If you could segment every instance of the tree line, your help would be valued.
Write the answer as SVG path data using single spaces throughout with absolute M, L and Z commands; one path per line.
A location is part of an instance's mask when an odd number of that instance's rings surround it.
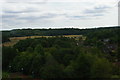
M 54 29 L 49 28 L 51 29 L 16 29 L 8 31 L 2 31 L 2 42 L 6 42 L 10 40 L 8 39 L 11 37 L 17 37 L 32 36 L 51 36 L 66 35 L 87 35 L 94 32 L 99 31 L 105 31 L 103 30 L 107 31 L 111 30 L 109 31 L 114 31 L 116 29 L 120 30 L 118 29 L 120 29 L 119 26 L 115 26 L 117 27 L 109 27 L 105 28 L 107 27 L 101 28 L 103 27 L 99 28 L 95 28 L 85 29 L 72 28 L 68 28 Z
M 120 33 L 120 29 L 117 27 L 113 28 L 106 28 L 94 29 L 86 30 L 83 36 L 86 36 L 86 39 L 84 40 L 80 38 L 77 40 L 74 38 L 69 38 L 61 36 L 51 37 L 47 38 L 43 37 L 39 38 L 31 39 L 20 40 L 18 43 L 11 47 L 7 47 L 3 46 L 2 50 L 3 52 L 2 59 L 3 63 L 2 67 L 4 72 L 20 72 L 24 74 L 33 76 L 33 78 L 47 79 L 48 78 L 120 78 L 120 64 L 119 66 L 120 58 L 120 53 L 119 55 L 120 48 L 119 43 L 120 45 L 120 39 L 119 37 Z

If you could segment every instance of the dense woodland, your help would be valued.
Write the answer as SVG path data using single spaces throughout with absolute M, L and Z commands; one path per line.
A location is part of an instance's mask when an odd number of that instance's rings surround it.
M 118 30 L 120 29 L 118 25 L 117 27 L 107 27 L 101 28 L 103 27 L 99 28 L 83 29 L 72 28 L 68 28 L 54 29 L 49 28 L 51 29 L 16 29 L 8 31 L 1 31 L 2 33 L 2 42 L 5 42 L 10 40 L 7 38 L 12 37 L 17 37 L 32 36 L 50 36 L 65 35 L 88 35 L 92 32 L 93 33 L 94 31 L 94 35 L 96 31 L 100 31 L 99 32 L 103 31 L 107 29 L 108 35 L 110 31 L 111 32 L 115 32 L 113 30 L 119 29 Z M 101 32 L 101 35 L 104 35 L 104 33 L 102 34 Z
M 27 75 L 31 75 L 34 78 L 46 79 L 47 78 L 120 78 L 120 55 L 119 50 L 120 52 L 120 45 L 119 47 L 120 41 L 120 36 L 119 38 L 120 32 L 120 27 L 109 27 L 107 28 L 103 28 L 83 29 L 76 29 L 72 28 L 60 29 L 23 29 L 7 31 L 2 31 L 3 33 L 3 43 L 7 41 L 9 41 L 9 37 L 28 36 L 38 35 L 43 36 L 55 36 L 57 37 L 46 38 L 42 37 L 42 38 L 29 39 L 21 40 L 18 43 L 11 47 L 6 47 L 4 45 L 2 49 L 3 51 L 2 59 L 3 63 L 2 67 L 4 72 L 8 72 L 11 73 L 16 72 L 20 72 Z M 87 37 L 84 41 L 81 37 L 79 40 L 74 39 L 76 38 L 71 38 L 63 37 L 62 35 L 82 35 Z M 57 36 L 57 35 L 61 35 L 61 36 Z

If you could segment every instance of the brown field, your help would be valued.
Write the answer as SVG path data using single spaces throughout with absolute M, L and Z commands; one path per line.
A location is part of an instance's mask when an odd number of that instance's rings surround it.
M 0 44 L 0 46 L 12 46 L 16 44 L 19 40 L 23 40 L 29 38 L 37 38 L 46 37 L 47 38 L 52 37 L 56 37 L 54 36 L 28 36 L 24 37 L 13 37 L 9 38 L 10 40 L 10 42 L 6 42 L 2 44 Z M 84 39 L 86 38 L 81 35 L 63 35 L 63 37 L 76 38 L 77 41 L 80 37 L 84 40 L 86 40 Z

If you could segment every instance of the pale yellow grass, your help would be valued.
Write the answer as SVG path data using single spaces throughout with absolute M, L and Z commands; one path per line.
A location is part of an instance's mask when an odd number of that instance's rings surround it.
M 19 40 L 23 40 L 28 38 L 32 38 L 32 39 L 36 38 L 47 37 L 45 38 L 54 37 L 56 36 L 26 36 L 24 37 L 13 37 L 9 38 L 10 40 L 10 42 L 6 42 L 2 44 L 0 44 L 0 46 L 12 46 L 16 44 Z M 86 38 L 81 35 L 62 35 L 63 37 L 76 38 L 83 37 L 81 38 L 85 39 Z M 77 40 L 78 39 L 76 39 L 76 40 Z

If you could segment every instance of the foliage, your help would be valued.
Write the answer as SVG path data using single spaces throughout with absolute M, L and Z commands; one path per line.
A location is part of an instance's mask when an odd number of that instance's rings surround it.
M 7 72 L 2 72 L 2 78 L 9 78 L 9 73 Z
M 117 31 L 119 35 L 119 27 L 115 27 L 110 28 L 105 28 L 85 29 L 37 29 L 31 30 L 33 29 L 14 30 L 10 31 L 11 36 L 20 36 L 45 35 L 58 35 L 77 34 L 81 34 L 87 38 L 84 40 L 73 38 L 69 38 L 61 36 L 59 38 L 58 36 L 49 38 L 45 38 L 41 37 L 42 38 L 28 39 L 22 40 L 20 41 L 12 47 L 3 47 L 3 69 L 10 72 L 21 72 L 24 74 L 32 75 L 36 78 L 110 78 L 119 77 L 120 73 L 119 68 L 119 58 L 120 60 L 119 53 L 120 47 L 116 45 L 119 44 L 119 40 L 118 36 L 116 33 Z
M 9 67 L 9 63 L 11 63 L 15 57 L 16 55 L 17 57 L 17 52 L 15 48 L 8 47 L 4 47 L 3 45 L 2 50 L 3 54 L 2 55 L 2 63 L 5 63 L 3 64 L 2 65 L 3 70 L 7 70 Z

